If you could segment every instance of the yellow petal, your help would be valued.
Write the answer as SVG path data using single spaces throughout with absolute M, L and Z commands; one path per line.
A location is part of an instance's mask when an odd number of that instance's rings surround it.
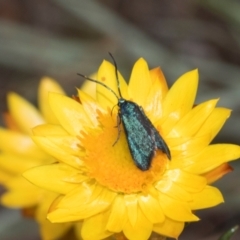
M 111 212 L 109 217 L 108 220 L 106 227 L 107 230 L 113 232 L 121 232 L 125 223 L 126 223 L 127 219 L 127 211 L 124 200 L 122 195 L 118 195 L 115 199 L 111 208 Z
M 38 191 L 39 189 L 39 188 L 35 186 L 28 181 L 20 175 L 17 175 L 9 181 L 7 182 L 5 186 L 9 189 L 13 190 L 17 189 L 15 190 L 19 190 L 21 189 L 23 191 L 33 191 L 31 192 Z
M 164 178 L 169 179 L 170 179 L 178 185 L 186 190 L 186 191 L 191 192 L 198 192 L 202 190 L 206 185 L 206 179 L 203 177 L 183 171 L 179 169 L 172 169 L 174 170 L 169 170 L 165 173 Z
M 46 217 L 49 207 L 51 203 L 57 196 L 57 194 L 51 192 L 45 191 L 43 195 L 44 201 L 40 201 L 42 202 L 37 206 L 35 216 L 40 228 L 40 233 L 43 240 L 56 239 L 58 239 L 63 235 L 72 227 L 72 223 L 68 223 L 54 224 L 47 220 Z
M 0 184 L 2 184 L 4 186 L 6 182 L 8 182 L 13 176 L 13 174 L 6 171 L 2 169 L 0 169 Z
M 129 222 L 128 222 L 124 225 L 123 232 L 127 239 L 132 240 L 145 240 L 149 238 L 152 232 L 153 225 L 145 216 L 140 209 L 141 208 L 138 208 L 137 215 L 138 216 L 137 219 L 136 223 L 133 227 L 132 224 Z
M 79 88 L 78 90 L 78 94 L 83 107 L 86 113 L 89 117 L 94 127 L 96 127 L 99 123 L 97 116 L 98 118 L 98 111 L 104 112 L 103 108 L 100 107 L 94 99 L 87 94 L 82 91 Z
M 21 132 L 21 128 L 20 130 L 16 122 L 12 116 L 11 116 L 9 112 L 6 112 L 1 115 L 3 115 L 3 119 L 7 129 L 18 132 Z
M 60 195 L 58 194 L 53 192 L 47 191 L 42 191 L 42 196 L 44 199 L 44 201 L 41 201 L 41 202 L 36 209 L 36 217 L 39 223 L 45 220 L 46 219 L 46 215 L 48 212 L 48 210 L 53 201 Z
M 100 186 L 92 186 L 86 183 L 82 183 L 81 185 L 79 184 L 77 188 L 74 188 L 71 192 L 61 199 L 61 201 L 55 206 L 55 210 L 53 209 L 48 215 L 48 219 L 52 222 L 63 222 L 79 220 L 87 218 L 93 216 L 106 210 L 111 204 L 115 198 L 116 194 Z M 68 207 L 71 206 L 71 208 Z
M 186 159 L 183 163 L 184 169 L 188 171 L 190 171 L 197 174 L 202 174 L 207 172 L 219 166 L 223 163 L 234 160 L 238 159 L 240 156 L 240 146 L 232 144 L 213 144 L 215 145 L 210 145 L 207 147 L 201 152 L 196 156 L 194 156 L 190 159 Z
M 118 95 L 119 95 L 117 84 L 115 69 L 115 68 L 111 63 L 107 61 L 103 61 L 100 67 L 99 68 L 97 76 L 98 81 L 102 82 L 110 88 L 114 92 Z M 113 105 L 117 104 L 118 100 L 110 90 L 105 87 L 104 87 L 99 84 L 97 84 L 97 99 L 101 106 L 105 108 L 109 107 L 108 106 L 112 107 Z M 127 93 L 126 88 L 127 90 L 127 85 L 125 81 L 119 72 L 118 71 L 119 83 L 121 89 L 121 93 L 124 98 L 127 98 Z
M 144 106 L 146 100 L 151 87 L 152 81 L 150 75 L 148 66 L 146 61 L 142 58 L 140 58 L 134 65 L 131 75 L 129 83 L 129 94 L 135 103 L 136 102 L 139 106 Z
M 209 186 L 206 186 L 203 190 L 203 191 L 193 194 L 193 201 L 190 203 L 191 209 L 195 210 L 207 208 L 212 207 L 224 202 L 223 197 L 221 193 L 217 188 Z
M 143 213 L 148 219 L 150 222 L 154 223 L 163 222 L 165 218 L 165 217 L 161 208 L 158 200 L 154 198 L 150 195 L 145 195 L 147 196 L 142 195 L 138 197 L 138 202 L 141 209 Z
M 70 136 L 60 136 L 62 137 L 56 136 L 48 136 L 47 139 L 53 143 L 55 145 L 59 147 L 64 151 L 69 154 L 79 156 L 79 152 L 81 156 L 81 152 L 79 146 L 79 141 L 76 137 Z
M 79 157 L 80 155 L 84 155 L 79 152 L 78 156 L 72 155 L 67 152 L 59 146 L 57 145 L 48 138 L 46 137 L 39 137 L 35 136 L 32 138 L 34 142 L 46 152 L 47 152 L 54 157 L 59 161 L 63 162 L 69 165 L 79 169 L 83 166 L 83 162 L 82 161 Z
M 220 130 L 229 116 L 230 116 L 231 110 L 224 108 L 215 108 L 208 118 L 203 124 L 199 130 L 196 135 L 196 137 L 199 136 L 207 134 L 210 134 L 210 139 L 209 143 L 210 143 Z
M 161 235 L 166 236 L 168 237 L 177 239 L 183 230 L 184 228 L 184 222 L 180 222 L 172 220 L 173 219 L 166 218 L 166 220 L 162 223 L 154 224 L 153 229 L 153 231 L 159 233 Z
M 194 137 L 178 146 L 171 147 L 171 151 L 172 159 L 175 160 L 171 162 L 171 168 L 173 168 L 176 166 L 182 168 L 180 167 L 184 164 L 183 163 L 182 159 L 186 160 L 186 158 L 190 158 L 193 157 L 207 147 L 210 137 L 210 133 L 209 135 L 205 134 L 207 135 L 196 137 Z M 171 142 L 166 139 L 167 144 L 169 144 Z
M 36 166 L 40 165 L 44 163 L 44 161 L 36 159 L 37 158 L 28 158 L 24 156 L 18 156 L 14 154 L 8 153 L 4 153 L 0 154 L 0 168 L 4 169 L 12 173 L 19 174 L 17 173 L 21 173 L 26 170 Z
M 154 122 L 162 117 L 163 112 L 162 107 L 162 101 L 166 94 L 167 88 L 167 86 L 162 82 L 164 81 L 160 81 L 161 78 L 157 76 L 157 79 L 153 79 L 153 82 L 149 92 L 147 98 L 145 102 L 144 108 L 145 112 L 149 115 L 150 119 Z M 150 71 L 150 75 L 151 73 L 153 71 Z M 150 76 L 153 78 L 152 76 L 153 74 Z M 160 72 L 160 69 L 156 69 L 159 70 Z
M 41 80 L 38 91 L 38 98 L 39 106 L 40 110 L 43 115 L 45 119 L 48 123 L 58 123 L 58 121 L 57 119 L 50 108 L 50 106 L 48 100 L 48 96 L 49 92 L 59 93 L 65 95 L 65 92 L 57 82 L 51 78 L 47 77 L 43 77 Z
M 182 146 L 180 145 L 187 143 L 185 142 L 189 142 L 194 138 L 190 137 L 177 137 L 173 138 L 166 138 L 167 143 L 170 147 L 171 145 L 171 149 L 177 146 Z
M 168 86 L 166 80 L 162 71 L 160 67 L 156 67 L 158 68 L 151 69 L 150 72 L 150 76 L 153 82 L 155 82 L 156 81 L 160 83 L 159 88 L 160 93 L 161 91 L 162 99 L 166 96 L 166 95 L 168 91 Z
M 100 213 L 87 219 L 85 219 L 82 225 L 82 229 L 81 234 L 83 239 L 86 240 L 100 239 L 104 239 L 109 236 L 114 234 L 106 230 L 106 224 L 108 220 L 109 216 L 109 211 L 104 211 L 106 212 Z
M 58 205 L 63 198 L 64 198 L 64 195 L 58 195 L 52 202 L 48 210 L 48 213 L 50 213 L 55 210 L 56 210 Z
M 13 131 L 5 130 L 4 128 L 0 128 L 0 139 L 4 139 L 4 141 L 0 141 L 0 149 L 5 152 L 10 152 L 8 153 L 29 157 L 40 159 L 45 159 L 49 158 L 47 154 L 40 150 L 34 143 L 31 138 L 27 136 Z
M 81 104 L 74 100 L 63 95 L 54 93 L 49 93 L 49 102 L 52 110 L 60 123 L 68 133 L 74 136 L 80 135 L 80 133 L 83 129 L 84 126 L 88 126 L 90 121 L 90 120 L 86 115 L 84 110 Z
M 192 197 L 190 193 L 183 188 L 179 186 L 169 178 L 163 178 L 155 184 L 155 188 L 159 190 L 160 192 L 165 194 L 172 198 L 177 199 L 175 200 L 185 201 L 187 202 L 192 200 Z
M 206 120 L 209 116 L 215 107 L 218 100 L 212 100 L 202 103 L 195 107 L 182 118 L 177 123 L 173 128 L 168 135 L 168 137 L 180 137 L 185 136 L 183 137 L 190 136 L 194 136 L 202 125 Z
M 39 196 L 34 192 L 30 192 L 26 193 L 21 190 L 18 191 L 17 190 L 13 191 L 9 191 L 2 196 L 1 199 L 1 204 L 7 207 L 16 208 L 24 208 L 33 206 L 37 204 Z
M 44 123 L 44 120 L 37 109 L 34 106 L 19 95 L 15 93 L 12 92 L 8 94 L 7 98 L 9 110 L 11 115 L 23 133 L 30 134 L 31 134 L 31 128 L 35 127 L 37 125 Z
M 83 221 L 77 221 L 79 222 L 75 222 L 74 225 L 74 232 L 77 239 L 82 240 L 82 236 L 81 232 L 82 226 Z
M 54 164 L 50 165 L 42 166 L 30 169 L 23 173 L 23 176 L 27 179 L 32 183 L 40 187 L 50 191 L 56 192 L 62 194 L 66 194 L 78 185 L 65 180 L 70 179 L 71 179 L 71 175 L 73 178 L 78 174 L 78 170 L 75 169 L 65 164 L 57 163 L 59 164 Z M 83 180 L 85 179 L 84 177 Z
M 39 222 L 39 227 L 40 233 L 42 240 L 57 239 L 62 239 L 64 236 L 71 228 L 73 224 L 74 223 L 52 223 L 47 219 L 45 214 L 45 218 L 43 221 Z
M 216 181 L 221 178 L 226 174 L 232 171 L 233 171 L 233 169 L 229 164 L 225 163 L 222 164 L 218 167 L 202 175 L 207 179 L 207 183 L 210 184 Z
M 159 201 L 162 209 L 166 216 L 176 221 L 185 222 L 191 221 L 195 221 L 199 220 L 199 218 L 193 214 L 189 205 L 189 204 L 183 201 L 175 200 L 171 198 L 164 194 L 159 193 Z
M 137 195 L 135 194 L 126 194 L 128 195 L 124 195 L 124 199 L 126 207 L 129 220 L 130 224 L 134 227 L 136 223 L 138 216 L 137 217 L 138 202 Z
M 36 127 L 32 130 L 34 135 L 39 136 L 69 136 L 69 134 L 59 125 L 45 124 L 43 124 Z
M 197 70 L 193 70 L 193 71 L 188 72 L 181 76 L 174 84 L 170 89 L 167 94 L 163 102 L 163 114 L 164 118 L 162 124 L 162 128 L 165 136 L 172 129 L 176 122 L 188 112 L 190 111 L 193 105 L 195 98 L 197 90 L 198 82 L 198 74 Z
M 2 198 L 1 196 L 1 201 L 3 205 L 10 207 L 16 207 L 18 208 L 29 207 L 37 204 L 39 200 L 40 194 L 39 188 L 36 187 L 30 183 L 25 179 L 21 176 L 14 178 L 7 182 L 6 186 L 9 191 L 3 194 Z
M 94 82 L 87 80 L 85 80 L 81 86 L 81 90 L 85 93 L 89 95 L 94 99 L 96 100 L 96 92 L 97 84 Z M 95 74 L 92 74 L 89 76 L 90 78 L 95 80 L 96 78 L 97 80 L 97 73 L 93 73 Z

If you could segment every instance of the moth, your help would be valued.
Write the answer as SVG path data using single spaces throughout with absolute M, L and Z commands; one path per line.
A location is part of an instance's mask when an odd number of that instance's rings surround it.
M 146 115 L 144 111 L 141 106 L 136 103 L 132 101 L 127 100 L 122 97 L 118 75 L 117 65 L 115 60 L 111 54 L 109 53 L 113 61 L 115 67 L 115 71 L 119 96 L 109 87 L 105 84 L 99 81 L 90 78 L 81 74 L 77 74 L 88 80 L 96 83 L 101 85 L 113 93 L 116 97 L 118 101 L 117 105 L 119 106 L 118 115 L 118 122 L 117 120 L 118 134 L 117 139 L 114 143 L 113 146 L 116 144 L 120 136 L 120 126 L 122 123 L 126 137 L 130 153 L 135 164 L 140 170 L 144 171 L 148 170 L 151 166 L 152 159 L 153 159 L 157 150 L 159 150 L 166 154 L 169 160 L 171 159 L 170 151 L 165 141 Z

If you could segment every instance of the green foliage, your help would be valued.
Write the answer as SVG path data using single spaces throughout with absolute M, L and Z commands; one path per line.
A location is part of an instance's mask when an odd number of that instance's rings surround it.
M 218 239 L 220 240 L 230 240 L 231 238 L 238 229 L 239 226 L 237 225 L 233 227 L 225 233 Z

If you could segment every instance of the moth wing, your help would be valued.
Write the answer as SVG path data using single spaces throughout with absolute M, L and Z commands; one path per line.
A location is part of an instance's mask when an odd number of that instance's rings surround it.
M 166 143 L 160 134 L 149 119 L 148 118 L 142 109 L 141 107 L 140 110 L 145 117 L 144 122 L 144 126 L 145 124 L 146 129 L 148 129 L 149 133 L 153 138 L 153 140 L 155 148 L 160 150 L 167 155 L 168 159 L 171 160 L 171 154 L 167 144 Z
M 148 128 L 151 133 L 150 133 L 152 137 L 153 135 L 153 140 L 155 147 L 155 149 L 159 149 L 160 150 L 167 155 L 168 159 L 171 160 L 171 154 L 169 149 L 168 146 L 164 140 L 161 136 L 160 134 L 151 122 L 147 117 L 141 107 L 140 109 L 143 114 L 144 114 L 145 118 L 146 125 L 149 126 Z
M 153 157 L 155 152 L 156 147 L 154 142 L 154 138 L 152 130 L 150 129 L 149 122 L 151 123 L 146 116 L 140 109 L 137 105 L 133 112 L 134 112 L 134 116 L 125 115 L 121 117 L 123 125 L 127 139 L 130 152 L 134 161 L 138 168 L 139 168 L 144 171 L 149 169 Z
M 157 130 L 154 127 L 153 131 L 155 142 L 155 144 L 156 148 L 160 150 L 167 155 L 168 159 L 171 160 L 171 154 L 169 149 L 166 143 Z

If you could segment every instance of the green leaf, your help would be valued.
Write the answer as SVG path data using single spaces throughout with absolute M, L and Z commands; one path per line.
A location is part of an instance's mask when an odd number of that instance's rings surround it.
M 237 225 L 235 226 L 222 235 L 219 239 L 220 240 L 230 240 L 230 239 L 238 229 L 239 226 Z

